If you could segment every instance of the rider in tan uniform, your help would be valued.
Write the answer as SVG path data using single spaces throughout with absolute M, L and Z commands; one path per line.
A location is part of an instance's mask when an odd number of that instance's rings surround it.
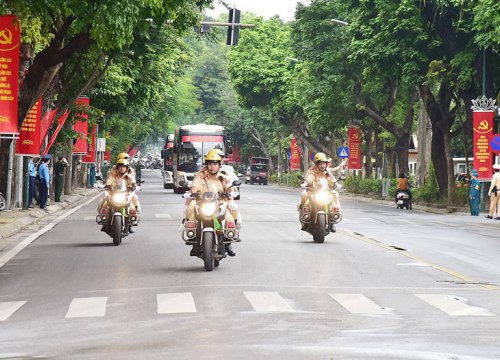
M 221 166 L 222 158 L 219 153 L 219 149 L 212 149 L 207 154 L 205 160 L 205 166 L 195 175 L 191 189 L 191 194 L 209 192 L 225 192 L 231 185 L 230 180 L 225 176 L 219 172 Z M 225 220 L 226 224 L 234 221 L 238 233 L 241 226 L 241 217 L 234 199 L 225 202 L 228 210 L 225 215 Z M 186 219 L 190 221 L 195 221 L 195 208 L 196 202 L 192 199 L 188 199 L 186 210 Z M 225 247 L 229 256 L 234 256 L 235 254 L 230 243 Z M 236 189 L 234 188 L 229 189 L 231 194 L 237 195 Z

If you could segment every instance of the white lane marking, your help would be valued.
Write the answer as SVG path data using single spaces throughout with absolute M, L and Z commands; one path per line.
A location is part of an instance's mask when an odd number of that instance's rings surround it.
M 382 307 L 378 305 L 370 299 L 365 296 L 361 294 L 337 293 L 330 293 L 329 295 L 343 307 L 351 313 L 356 314 L 386 314 L 390 313 L 393 309 Z
M 84 219 L 84 221 L 88 221 L 92 220 L 95 221 L 96 217 L 97 216 L 85 216 Z
M 71 318 L 94 317 L 100 317 L 105 316 L 106 308 L 107 301 L 108 297 L 93 297 L 89 298 L 77 298 L 73 299 L 67 312 L 66 318 Z
M 439 294 L 415 294 L 415 296 L 451 316 L 494 316 L 496 315 L 487 310 L 479 307 L 471 306 L 466 304 L 467 299 L 462 298 L 455 296 Z
M 192 313 L 197 312 L 193 297 L 192 297 L 191 293 L 167 293 L 163 294 L 157 294 L 157 313 L 160 314 L 185 313 Z
M 247 299 L 256 312 L 260 313 L 263 312 L 296 312 L 277 292 L 244 292 L 244 294 Z
M 15 301 L 13 302 L 0 302 L 0 321 L 4 321 L 6 320 L 15 312 L 22 306 L 27 302 L 25 301 Z
M 93 201 L 98 197 L 103 195 L 99 194 L 94 197 L 86 202 L 70 210 L 45 226 L 44 228 L 26 238 L 25 240 L 15 246 L 2 256 L 0 258 L 0 268 L 4 266 L 8 261 L 14 257 L 26 247 L 35 240 L 42 235 L 52 229 L 55 225 L 81 208 L 85 206 Z
M 170 219 L 172 218 L 170 213 L 156 213 L 155 216 L 156 218 L 165 219 Z
M 399 266 L 407 266 L 424 267 L 428 267 L 431 265 L 419 262 L 409 262 L 407 263 L 401 263 L 396 265 Z

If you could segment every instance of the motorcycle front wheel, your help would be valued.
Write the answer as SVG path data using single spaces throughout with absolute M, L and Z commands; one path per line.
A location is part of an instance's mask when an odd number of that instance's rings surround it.
M 326 223 L 325 216 L 319 216 L 317 219 L 315 232 L 314 241 L 318 243 L 324 243 L 324 239 L 326 234 Z
M 116 246 L 120 245 L 122 237 L 122 216 L 118 215 L 114 215 L 112 227 L 113 242 L 114 246 Z
M 214 234 L 210 232 L 205 232 L 204 231 L 202 240 L 203 246 L 203 250 L 204 254 L 203 258 L 204 262 L 204 267 L 206 271 L 212 271 L 214 268 L 215 263 L 214 260 L 213 252 L 212 252 L 214 240 Z
M 4 196 L 0 194 L 0 210 L 5 210 L 6 206 L 6 201 L 4 197 L 2 197 Z

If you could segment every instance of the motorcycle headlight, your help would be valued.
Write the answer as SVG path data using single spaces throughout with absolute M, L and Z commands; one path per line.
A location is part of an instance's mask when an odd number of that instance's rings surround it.
M 315 195 L 315 201 L 322 205 L 328 204 L 331 200 L 331 196 L 328 192 L 320 191 L 322 192 L 317 192 Z
M 121 192 L 117 193 L 112 194 L 111 199 L 112 203 L 117 206 L 122 206 L 126 205 L 127 199 L 127 197 L 125 193 Z
M 201 207 L 201 211 L 204 216 L 209 217 L 213 215 L 216 209 L 216 204 L 214 203 L 204 203 Z

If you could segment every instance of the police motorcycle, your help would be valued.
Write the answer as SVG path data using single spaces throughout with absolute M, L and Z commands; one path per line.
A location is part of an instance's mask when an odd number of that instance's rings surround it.
M 221 260 L 226 257 L 226 245 L 239 241 L 238 231 L 235 222 L 225 222 L 225 215 L 228 210 L 224 202 L 231 199 L 231 194 L 230 189 L 241 185 L 241 181 L 235 180 L 229 188 L 224 192 L 218 192 L 215 188 L 211 191 L 193 194 L 186 192 L 182 197 L 193 199 L 190 201 L 196 201 L 195 208 L 195 221 L 184 220 L 181 226 L 182 238 L 186 245 L 192 245 L 195 255 L 204 261 L 204 267 L 206 271 L 210 271 L 219 266 Z
M 410 199 L 409 194 L 405 191 L 397 190 L 396 197 L 396 205 L 397 209 L 403 209 L 412 210 L 412 202 Z
M 129 226 L 138 226 L 139 218 L 136 210 L 130 209 L 132 198 L 132 190 L 127 188 L 125 179 L 119 179 L 115 185 L 105 187 L 105 202 L 106 206 L 101 207 L 100 213 L 96 217 L 96 221 L 99 225 L 103 225 L 104 231 L 113 239 L 113 243 L 116 247 L 121 243 L 123 238 L 129 235 Z
M 328 184 L 327 179 L 321 179 L 315 186 L 307 185 L 305 187 L 308 199 L 301 208 L 299 202 L 299 217 L 302 227 L 302 231 L 305 231 L 313 235 L 313 240 L 318 243 L 324 243 L 324 238 L 331 232 L 336 232 L 335 224 L 341 223 L 342 218 L 340 211 L 340 207 L 338 201 L 338 193 L 332 193 L 333 189 Z M 301 177 L 302 181 L 305 178 Z

